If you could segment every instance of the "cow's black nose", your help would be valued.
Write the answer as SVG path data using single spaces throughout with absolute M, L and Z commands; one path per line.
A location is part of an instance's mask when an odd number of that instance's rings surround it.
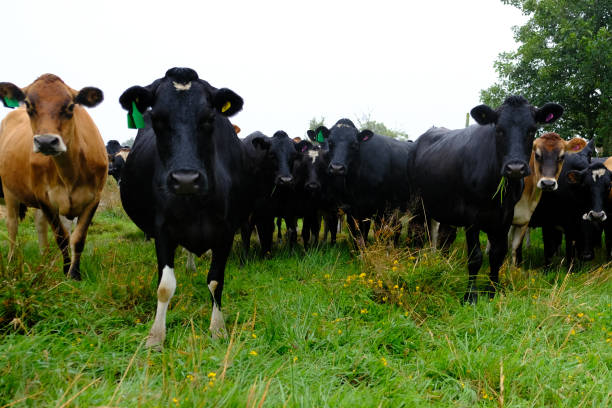
M 293 177 L 291 176 L 277 176 L 276 180 L 276 184 L 280 186 L 284 186 L 289 185 L 293 182 Z
M 346 171 L 346 169 L 344 165 L 331 163 L 329 166 L 329 173 L 333 175 L 344 175 Z
M 202 190 L 201 176 L 199 172 L 191 170 L 179 170 L 171 173 L 169 179 L 169 187 L 174 193 L 182 195 L 191 194 L 195 194 L 201 192 Z
M 540 180 L 540 186 L 542 190 L 551 191 L 556 189 L 557 185 L 557 184 L 556 180 L 550 179 L 544 179 Z
M 310 182 L 305 185 L 306 190 L 312 192 L 316 191 L 320 189 L 320 184 L 315 182 Z
M 522 163 L 518 163 L 510 163 L 505 166 L 504 170 L 503 175 L 510 178 L 521 178 L 526 176 L 530 174 L 529 168 L 526 164 Z

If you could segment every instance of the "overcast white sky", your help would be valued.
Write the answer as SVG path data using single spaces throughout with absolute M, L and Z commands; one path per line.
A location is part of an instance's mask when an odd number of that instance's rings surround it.
M 169 67 L 183 66 L 195 69 L 201 77 L 217 87 L 229 87 L 244 98 L 244 109 L 231 120 L 242 128 L 241 138 L 257 129 L 269 135 L 282 128 L 291 136 L 303 136 L 311 118 L 324 116 L 328 127 L 344 116 L 354 120 L 365 115 L 416 138 L 431 126 L 463 127 L 466 113 L 479 103 L 479 91 L 495 82 L 494 62 L 500 52 L 516 49 L 511 28 L 527 20 L 518 10 L 497 0 L 357 1 L 312 0 L 308 1 L 115 1 L 2 1 L 2 59 L 0 80 L 25 87 L 43 73 L 55 73 L 72 87 L 97 86 L 105 92 L 105 102 L 89 111 L 106 141 L 116 139 L 122 142 L 134 136 L 136 131 L 127 128 L 125 111 L 120 108 L 117 98 L 131 85 L 145 85 L 162 76 Z M 0 105 L 0 120 L 9 111 Z

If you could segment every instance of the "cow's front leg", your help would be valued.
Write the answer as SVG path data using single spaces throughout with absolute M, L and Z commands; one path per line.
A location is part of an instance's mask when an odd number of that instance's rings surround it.
M 489 283 L 485 290 L 488 294 L 490 298 L 494 297 L 497 289 L 499 288 L 499 271 L 508 249 L 507 244 L 508 228 L 504 228 L 500 231 L 492 232 L 487 235 L 491 244 L 491 248 L 489 254 L 489 262 L 490 266 Z
M 99 202 L 96 201 L 87 206 L 78 218 L 76 227 L 70 237 L 70 244 L 72 255 L 72 257 L 68 276 L 79 281 L 81 279 L 80 264 L 81 255 L 83 251 L 86 239 L 88 228 L 91 223 Z M 63 220 L 61 224 L 65 225 Z
M 468 273 L 469 273 L 467 290 L 464 296 L 464 302 L 475 303 L 478 298 L 478 293 L 475 287 L 476 278 L 479 270 L 482 264 L 482 252 L 480 248 L 479 235 L 479 229 L 474 227 L 467 227 L 465 230 L 466 240 L 468 255 Z
M 71 263 L 70 253 L 69 249 L 70 235 L 68 230 L 66 230 L 59 214 L 46 207 L 41 207 L 45 217 L 51 226 L 54 233 L 56 242 L 62 253 L 63 259 L 63 270 L 65 274 L 69 275 Z M 80 275 L 74 279 L 80 280 Z
M 212 300 L 212 310 L 210 327 L 212 338 L 227 337 L 227 333 L 225 327 L 224 318 L 221 309 L 221 301 L 224 282 L 224 276 L 227 260 L 231 249 L 232 241 L 231 241 L 213 249 L 211 264 L 207 279 L 208 287 Z
M 177 245 L 169 240 L 164 236 L 159 236 L 155 239 L 155 243 L 158 265 L 158 273 L 157 308 L 154 322 L 147 339 L 146 346 L 161 349 L 166 335 L 166 316 L 169 303 L 175 292 L 176 286 L 176 279 L 174 273 L 174 256 Z

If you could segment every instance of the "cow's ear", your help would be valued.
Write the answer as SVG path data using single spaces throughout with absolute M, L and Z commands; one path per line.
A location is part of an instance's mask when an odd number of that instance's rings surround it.
M 319 142 L 324 141 L 329 138 L 330 130 L 324 126 L 319 126 L 315 131 L 315 140 Z
M 21 89 L 15 85 L 11 83 L 7 82 L 0 82 L 0 99 L 5 107 L 12 108 L 18 107 L 20 102 L 23 102 L 25 99 L 25 95 Z
M 251 142 L 254 147 L 260 150 L 265 150 L 267 151 L 269 149 L 270 145 L 269 141 L 265 140 L 263 137 L 259 136 L 252 139 Z
M 78 92 L 74 98 L 74 102 L 91 108 L 96 106 L 104 100 L 103 92 L 99 88 L 93 87 L 85 87 Z
M 569 153 L 575 153 L 579 152 L 583 150 L 587 144 L 585 140 L 581 138 L 576 137 L 565 143 L 565 151 Z
M 296 151 L 302 153 L 309 149 L 308 148 L 312 147 L 312 145 L 310 142 L 303 140 L 295 144 L 295 147 Z
M 229 117 L 233 115 L 241 110 L 243 106 L 243 100 L 241 97 L 231 90 L 226 88 L 221 88 L 215 92 L 213 99 L 213 105 L 215 109 L 224 115 Z
M 371 139 L 374 135 L 375 134 L 371 131 L 366 129 L 362 131 L 357 134 L 357 138 L 359 142 L 365 142 Z
M 316 141 L 316 134 L 314 130 L 309 129 L 308 131 L 307 129 L 307 135 L 311 141 Z
M 484 104 L 474 107 L 470 112 L 470 114 L 475 121 L 480 125 L 486 125 L 496 123 L 498 116 L 497 112 L 488 106 Z
M 561 117 L 563 113 L 563 108 L 561 105 L 554 103 L 547 103 L 540 108 L 536 110 L 535 117 L 536 122 L 542 124 L 546 124 L 551 123 L 555 121 Z
M 233 127 L 236 134 L 240 133 L 241 129 L 240 127 L 234 124 L 233 123 Z
M 140 113 L 144 113 L 147 109 L 153 105 L 154 99 L 153 93 L 148 89 L 144 87 L 138 86 L 134 86 L 129 88 L 120 96 L 119 101 L 122 107 L 126 110 L 132 115 L 132 103 L 134 103 Z
M 568 171 L 567 178 L 568 183 L 573 184 L 580 184 L 582 181 L 586 172 L 586 170 L 579 171 L 575 170 L 573 170 L 569 172 Z

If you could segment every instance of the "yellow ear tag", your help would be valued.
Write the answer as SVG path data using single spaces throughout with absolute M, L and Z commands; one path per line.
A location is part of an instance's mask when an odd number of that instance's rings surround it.
M 222 112 L 223 113 L 230 109 L 231 105 L 231 104 L 228 100 L 223 106 L 221 110 Z

